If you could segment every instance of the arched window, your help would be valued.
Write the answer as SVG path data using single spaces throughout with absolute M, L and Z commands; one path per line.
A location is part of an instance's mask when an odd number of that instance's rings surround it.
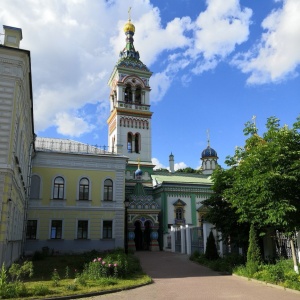
M 128 153 L 132 153 L 132 134 L 130 133 L 128 133 L 127 138 L 127 147 Z
M 112 201 L 113 199 L 113 181 L 110 179 L 106 179 L 104 182 L 104 201 Z
M 134 148 L 135 153 L 139 153 L 140 151 L 140 135 L 141 134 L 137 133 L 135 135 L 135 150 Z
M 128 84 L 127 84 L 125 89 L 124 98 L 124 99 L 126 103 L 132 103 L 132 93 L 131 86 Z
M 89 180 L 86 178 L 82 178 L 79 183 L 79 200 L 89 200 Z
M 30 199 L 39 199 L 40 197 L 40 177 L 37 175 L 32 175 L 31 180 L 30 195 Z
M 183 218 L 183 209 L 181 208 L 177 208 L 175 212 L 176 216 L 177 221 L 178 220 L 182 220 Z
M 139 85 L 136 89 L 135 94 L 135 103 L 140 104 L 141 104 L 141 88 Z
M 65 184 L 64 183 L 64 179 L 61 177 L 59 176 L 54 179 L 53 194 L 53 199 L 64 199 L 64 188 Z

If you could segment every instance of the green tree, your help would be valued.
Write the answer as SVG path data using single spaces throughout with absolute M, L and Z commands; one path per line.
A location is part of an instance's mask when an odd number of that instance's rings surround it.
M 279 120 L 274 117 L 270 117 L 267 121 L 266 127 L 267 129 L 263 135 L 259 137 L 257 128 L 252 123 L 248 122 L 244 130 L 245 135 L 249 136 L 246 140 L 244 148 L 237 148 L 234 156 L 227 159 L 226 163 L 234 169 L 232 184 L 223 194 L 225 199 L 230 202 L 237 213 L 239 222 L 246 222 L 254 224 L 261 234 L 265 233 L 268 229 L 278 230 L 284 233 L 289 237 L 292 249 L 293 248 L 291 236 L 294 232 L 300 228 L 299 209 L 300 211 L 300 165 L 300 116 L 290 129 L 287 125 L 280 127 Z M 296 262 L 295 252 L 293 251 L 294 268 L 297 273 L 298 269 Z
M 249 236 L 249 245 L 247 253 L 247 261 L 246 266 L 248 274 L 250 277 L 255 273 L 257 272 L 261 263 L 261 256 L 259 247 L 257 242 L 255 229 L 253 224 L 251 224 Z
M 249 230 L 250 226 L 247 222 L 243 223 L 239 222 L 239 217 L 237 213 L 235 208 L 233 208 L 231 203 L 224 198 L 224 192 L 232 186 L 234 168 L 226 170 L 218 166 L 213 173 L 212 178 L 213 183 L 212 190 L 215 192 L 208 199 L 203 201 L 202 204 L 208 207 L 208 211 L 205 216 L 205 220 L 209 222 L 214 225 L 216 229 L 222 233 L 222 239 L 226 244 L 230 244 L 231 246 L 240 247 L 246 251 L 248 244 Z
M 247 135 L 252 134 L 246 141 L 245 147 L 237 149 L 234 157 L 229 157 L 227 161 L 228 165 L 234 168 L 232 184 L 224 193 L 224 197 L 229 201 L 236 210 L 240 222 L 246 222 L 255 224 L 256 228 L 263 232 L 268 228 L 272 228 L 277 229 L 287 234 L 289 234 L 300 228 L 300 221 L 298 214 L 300 207 L 300 135 L 299 133 L 300 117 L 290 130 L 287 126 L 280 127 L 278 118 L 270 117 L 266 123 L 267 130 L 262 137 L 257 134 L 257 130 L 247 123 L 244 131 Z
M 202 170 L 200 169 L 197 170 L 190 167 L 187 167 L 183 169 L 179 169 L 175 172 L 180 173 L 189 173 L 202 174 Z
M 215 260 L 219 258 L 219 256 L 217 250 L 214 236 L 212 232 L 213 231 L 211 231 L 207 239 L 205 255 L 206 258 L 210 260 Z

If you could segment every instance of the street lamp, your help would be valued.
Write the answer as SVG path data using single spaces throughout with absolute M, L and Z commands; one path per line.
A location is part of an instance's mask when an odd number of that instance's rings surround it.
M 126 256 L 128 253 L 128 208 L 130 204 L 128 197 L 127 199 L 126 197 L 124 202 L 125 210 L 125 218 L 124 235 L 124 240 L 125 244 L 124 246 Z

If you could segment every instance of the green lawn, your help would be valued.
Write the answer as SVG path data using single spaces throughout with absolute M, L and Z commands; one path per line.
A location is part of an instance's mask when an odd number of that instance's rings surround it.
M 151 283 L 152 279 L 142 271 L 139 260 L 133 254 L 125 255 L 122 250 L 109 253 L 101 253 L 94 251 L 80 255 L 58 255 L 54 256 L 38 253 L 32 257 L 33 275 L 30 279 L 22 276 L 16 281 L 11 275 L 16 274 L 17 270 L 22 270 L 22 264 L 15 266 L 14 271 L 2 269 L 0 276 L 0 299 L 41 299 L 78 294 L 84 294 L 108 291 L 113 290 L 121 290 Z

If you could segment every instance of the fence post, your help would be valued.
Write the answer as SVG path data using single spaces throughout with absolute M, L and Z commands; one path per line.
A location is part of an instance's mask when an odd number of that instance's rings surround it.
M 175 229 L 172 225 L 171 228 L 171 252 L 175 252 Z
M 187 248 L 186 246 L 187 252 L 188 253 L 186 254 L 191 255 L 191 229 L 188 224 L 187 226 L 186 224 L 186 242 Z
M 298 259 L 298 263 L 300 263 L 300 231 L 298 231 L 297 234 L 297 245 Z
M 207 223 L 205 222 L 203 222 L 203 240 L 204 252 L 204 254 L 206 250 L 207 234 Z
M 185 254 L 186 241 L 185 236 L 185 230 L 184 226 L 181 225 L 180 227 L 181 233 L 181 253 L 184 254 Z

